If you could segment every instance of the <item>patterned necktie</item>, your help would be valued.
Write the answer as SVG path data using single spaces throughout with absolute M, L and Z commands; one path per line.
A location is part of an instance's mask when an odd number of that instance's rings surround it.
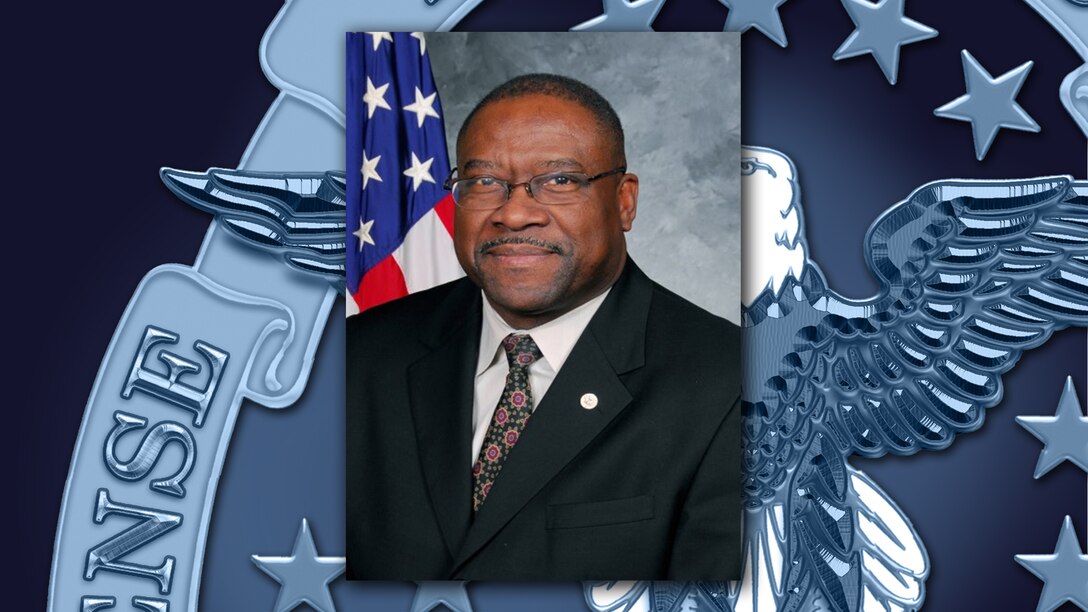
M 473 465 L 473 510 L 477 511 L 490 491 L 505 459 L 520 436 L 533 410 L 533 400 L 529 382 L 528 369 L 532 363 L 541 358 L 542 354 L 531 336 L 510 334 L 501 343 L 507 357 L 509 368 L 503 392 L 488 428 L 478 459 Z

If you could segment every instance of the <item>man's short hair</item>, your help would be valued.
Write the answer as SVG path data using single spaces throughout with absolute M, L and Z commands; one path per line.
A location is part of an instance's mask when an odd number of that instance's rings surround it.
M 458 147 L 475 116 L 481 109 L 494 102 L 532 95 L 547 95 L 577 103 L 591 112 L 597 121 L 600 133 L 614 149 L 614 153 L 619 157 L 619 161 L 625 161 L 624 134 L 620 119 L 611 105 L 601 94 L 588 85 L 575 79 L 559 75 L 546 73 L 533 73 L 515 77 L 496 87 L 483 98 L 471 111 L 462 124 L 457 136 Z

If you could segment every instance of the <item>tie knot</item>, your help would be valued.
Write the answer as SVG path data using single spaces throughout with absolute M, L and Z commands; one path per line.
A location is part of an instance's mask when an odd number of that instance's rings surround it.
M 509 334 L 502 342 L 510 367 L 527 367 L 543 356 L 537 345 L 530 335 L 525 334 L 521 335 Z

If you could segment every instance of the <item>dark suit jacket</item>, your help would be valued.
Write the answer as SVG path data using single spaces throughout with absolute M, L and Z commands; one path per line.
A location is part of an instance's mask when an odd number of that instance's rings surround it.
M 739 579 L 741 537 L 740 338 L 738 327 L 697 307 L 649 280 L 630 260 L 624 271 L 580 338 L 504 464 L 488 497 L 474 518 L 471 508 L 471 428 L 474 378 L 481 324 L 481 292 L 466 278 L 392 302 L 350 318 L 347 329 L 347 569 L 349 579 L 446 580 Z M 595 409 L 583 409 L 579 399 L 593 392 L 599 399 Z

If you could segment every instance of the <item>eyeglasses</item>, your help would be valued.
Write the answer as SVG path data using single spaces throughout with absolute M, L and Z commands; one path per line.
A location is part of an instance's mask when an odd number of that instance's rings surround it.
M 626 167 L 622 166 L 593 176 L 582 173 L 568 172 L 549 173 L 533 177 L 527 182 L 513 183 L 487 175 L 465 178 L 454 179 L 457 168 L 453 169 L 444 184 L 444 188 L 451 191 L 455 203 L 460 207 L 467 210 L 486 210 L 499 208 L 507 202 L 516 186 L 525 186 L 527 193 L 540 204 L 549 205 L 564 205 L 577 203 L 585 200 L 590 183 L 599 179 L 626 172 Z

